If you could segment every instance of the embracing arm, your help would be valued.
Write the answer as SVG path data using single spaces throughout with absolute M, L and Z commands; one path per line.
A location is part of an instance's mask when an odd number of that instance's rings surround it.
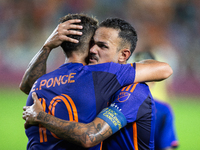
M 63 23 L 59 24 L 46 41 L 44 45 L 41 49 L 33 58 L 29 64 L 27 70 L 26 70 L 19 87 L 24 93 L 28 94 L 30 91 L 32 86 L 37 79 L 43 75 L 46 74 L 46 65 L 47 59 L 52 49 L 56 48 L 56 47 L 60 46 L 63 41 L 68 41 L 76 43 L 79 42 L 76 40 L 68 37 L 65 35 L 80 35 L 83 33 L 73 30 L 68 30 L 71 29 L 80 29 L 83 27 L 79 25 L 75 25 L 72 23 L 78 23 L 82 20 L 76 19 L 72 20 L 69 20 Z
M 77 122 L 72 122 L 64 120 L 62 120 L 46 113 L 42 111 L 38 114 L 37 118 L 38 122 L 43 126 L 55 134 L 60 138 L 65 140 L 79 145 L 85 147 L 92 147 L 96 145 L 108 137 L 112 135 L 112 130 L 108 124 L 103 120 L 97 117 L 95 120 L 90 123 L 86 124 Z
M 135 82 L 143 82 L 160 81 L 166 79 L 172 75 L 173 71 L 171 67 L 167 63 L 163 62 L 161 62 L 154 60 L 147 59 L 136 63 L 136 71 Z
M 33 58 L 29 64 L 27 70 L 26 70 L 19 87 L 24 93 L 28 94 L 30 91 L 32 86 L 37 79 L 43 75 L 46 74 L 46 62 L 48 57 L 51 50 L 47 47 L 43 47 Z
M 55 134 L 60 138 L 73 143 L 80 145 L 84 147 L 91 147 L 96 145 L 113 134 L 113 132 L 110 126 L 103 120 L 98 117 L 97 117 L 91 122 L 87 124 L 83 123 L 75 122 L 68 121 L 57 118 L 43 111 L 43 108 L 40 102 L 37 97 L 36 93 L 33 93 L 32 96 L 34 100 L 34 104 L 31 106 L 24 106 L 23 109 L 24 110 L 23 115 L 23 119 L 26 120 L 25 124 L 25 128 L 28 128 L 29 125 L 34 125 L 37 123 L 41 124 L 43 126 Z M 117 130 L 116 128 L 114 132 L 118 131 Z

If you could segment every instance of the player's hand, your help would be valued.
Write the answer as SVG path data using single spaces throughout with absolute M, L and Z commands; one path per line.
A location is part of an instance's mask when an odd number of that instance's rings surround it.
M 51 49 L 55 48 L 61 45 L 63 41 L 68 41 L 74 43 L 78 43 L 79 41 L 75 39 L 70 38 L 66 35 L 82 35 L 82 32 L 76 31 L 78 29 L 82 29 L 82 26 L 81 25 L 77 25 L 73 23 L 79 23 L 82 21 L 79 19 L 72 19 L 74 20 L 69 20 L 59 24 L 48 38 L 45 43 L 44 46 L 45 47 L 47 47 Z M 72 30 L 73 29 L 75 30 Z
M 27 129 L 29 125 L 36 125 L 38 120 L 37 121 L 37 117 L 39 113 L 39 112 L 43 111 L 43 108 L 35 92 L 33 92 L 32 95 L 33 101 L 34 99 L 34 104 L 31 106 L 24 106 L 23 108 L 24 112 L 23 113 L 23 117 L 21 117 L 25 120 L 25 124 L 24 125 L 25 129 Z

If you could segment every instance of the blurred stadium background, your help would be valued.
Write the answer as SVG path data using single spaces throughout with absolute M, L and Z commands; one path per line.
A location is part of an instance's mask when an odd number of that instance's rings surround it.
M 119 17 L 128 21 L 134 26 L 138 34 L 138 44 L 135 52 L 149 50 L 153 52 L 158 60 L 168 62 L 173 69 L 174 73 L 171 77 L 164 82 L 158 83 L 152 91 L 154 96 L 171 104 L 174 111 L 175 119 L 175 125 L 177 129 L 177 134 L 179 142 L 179 146 L 178 150 L 195 150 L 200 149 L 200 108 L 200 16 L 200 0 L 56 0 L 36 0 L 32 1 L 24 0 L 1 0 L 0 3 L 0 68 L 0 107 L 1 115 L 0 119 L 1 123 L 0 128 L 0 149 L 3 150 L 13 149 L 17 150 L 26 149 L 27 138 L 24 133 L 22 115 L 22 108 L 25 104 L 27 96 L 20 91 L 18 86 L 31 58 L 34 56 L 57 25 L 59 18 L 69 13 L 86 13 L 96 17 L 100 21 L 110 17 Z M 59 47 L 52 52 L 48 61 L 48 71 L 55 69 L 64 62 L 64 56 Z M 133 56 L 129 61 L 133 61 Z

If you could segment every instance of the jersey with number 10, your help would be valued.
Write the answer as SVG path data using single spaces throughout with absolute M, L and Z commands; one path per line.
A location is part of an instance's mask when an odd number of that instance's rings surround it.
M 50 73 L 44 75 L 37 80 L 33 86 L 27 100 L 27 106 L 33 105 L 33 101 L 31 96 L 32 92 L 36 92 L 40 101 L 41 101 L 44 111 L 52 115 L 65 120 L 87 123 L 91 122 L 97 115 L 101 110 L 107 106 L 109 100 L 113 94 L 123 86 L 133 83 L 135 78 L 135 64 L 130 64 L 122 65 L 115 63 L 107 63 L 95 65 L 84 66 L 79 63 L 68 63 L 64 64 L 56 70 Z M 39 125 L 40 126 L 32 126 L 26 129 L 26 133 L 28 140 L 27 149 L 54 149 L 58 150 L 71 149 L 83 149 L 83 148 L 60 139 L 54 134 L 45 128 Z M 102 144 L 97 144 L 99 145 L 89 149 L 100 149 Z

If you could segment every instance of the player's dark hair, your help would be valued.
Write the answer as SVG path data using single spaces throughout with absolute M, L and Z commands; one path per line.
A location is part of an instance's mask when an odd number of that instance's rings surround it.
M 122 40 L 120 44 L 121 46 L 119 47 L 123 47 L 128 45 L 130 46 L 130 50 L 131 54 L 132 54 L 136 47 L 137 39 L 137 34 L 133 26 L 131 26 L 131 24 L 127 22 L 126 21 L 119 18 L 109 18 L 107 19 L 100 24 L 99 27 L 103 27 L 112 28 L 118 30 L 119 30 L 119 36 Z
M 74 43 L 66 41 L 61 44 L 61 46 L 66 55 L 69 57 L 72 51 L 77 51 L 85 53 L 86 46 L 89 47 L 89 44 L 91 39 L 94 34 L 94 33 L 97 28 L 98 24 L 98 20 L 96 18 L 88 16 L 89 15 L 83 14 L 68 14 L 60 19 L 60 23 L 62 23 L 69 20 L 74 19 L 80 19 L 81 21 L 80 23 L 76 23 L 77 25 L 81 25 L 84 27 L 81 29 L 76 31 L 81 31 L 82 33 L 82 35 L 66 35 L 71 38 L 76 39 L 80 42 L 78 43 Z

